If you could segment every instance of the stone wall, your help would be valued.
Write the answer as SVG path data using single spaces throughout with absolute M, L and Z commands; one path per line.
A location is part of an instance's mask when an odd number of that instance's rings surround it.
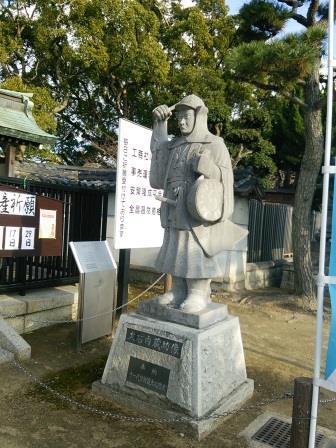
M 283 287 L 291 290 L 291 286 L 283 284 L 283 273 L 284 271 L 286 276 L 287 270 L 291 269 L 291 263 L 284 261 L 272 262 L 248 263 L 246 265 L 246 272 L 244 276 L 240 276 L 232 275 L 231 278 L 217 278 L 212 281 L 212 289 L 215 291 L 237 291 L 245 289 L 251 290 L 256 289 L 260 289 L 270 287 Z M 149 283 L 153 283 L 160 275 L 155 269 L 144 266 L 137 266 L 131 265 L 130 280 L 133 281 L 137 281 Z

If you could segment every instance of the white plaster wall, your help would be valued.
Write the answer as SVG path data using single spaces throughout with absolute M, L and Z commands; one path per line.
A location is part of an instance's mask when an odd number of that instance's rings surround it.
M 247 236 L 238 244 L 236 250 L 232 251 L 227 251 L 227 264 L 223 281 L 229 283 L 233 283 L 245 279 L 246 268 Z M 155 261 L 159 248 L 147 248 L 143 249 L 131 249 L 131 265 L 145 267 L 155 268 Z M 107 239 L 111 247 L 116 260 L 118 262 L 118 252 L 120 251 L 114 249 L 114 223 L 115 197 L 114 193 L 110 193 L 108 206 L 107 229 Z M 246 198 L 235 197 L 235 207 L 233 217 L 234 222 L 246 228 L 248 227 L 248 199 Z

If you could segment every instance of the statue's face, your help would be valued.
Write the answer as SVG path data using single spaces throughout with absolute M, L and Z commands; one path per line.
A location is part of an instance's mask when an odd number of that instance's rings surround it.
M 176 116 L 178 123 L 178 125 L 182 135 L 187 135 L 191 133 L 193 131 L 195 122 L 195 112 L 193 109 L 187 108 L 182 108 L 176 111 Z

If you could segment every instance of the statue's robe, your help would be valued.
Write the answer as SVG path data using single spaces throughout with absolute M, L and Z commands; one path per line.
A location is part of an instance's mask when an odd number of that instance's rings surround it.
M 152 155 L 150 175 L 150 183 L 153 188 L 164 190 L 164 197 L 170 200 L 161 204 L 161 224 L 165 230 L 163 243 L 156 262 L 156 266 L 159 271 L 186 278 L 213 278 L 225 275 L 227 266 L 227 250 L 232 250 L 236 242 L 246 235 L 246 231 L 232 223 L 231 219 L 234 207 L 233 176 L 230 156 L 222 138 L 212 135 L 205 127 L 205 117 L 200 114 L 196 116 L 194 132 L 187 136 L 181 137 L 159 144 L 152 143 Z M 187 205 L 187 199 L 191 188 L 200 175 L 194 170 L 195 162 L 203 154 L 207 155 L 216 168 L 216 176 L 222 184 L 223 190 L 221 216 L 216 222 L 211 223 L 198 220 L 189 213 Z M 173 206 L 171 201 L 175 202 Z

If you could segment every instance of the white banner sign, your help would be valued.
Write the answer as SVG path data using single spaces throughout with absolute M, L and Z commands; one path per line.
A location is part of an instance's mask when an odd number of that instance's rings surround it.
M 119 123 L 118 156 L 115 224 L 115 249 L 157 247 L 162 246 L 163 230 L 160 223 L 160 202 L 154 198 L 154 195 L 162 195 L 162 190 L 153 189 L 150 185 L 149 180 L 150 162 L 151 158 L 150 143 L 152 132 L 151 130 L 120 118 Z
M 19 247 L 20 227 L 11 227 L 9 226 L 5 228 L 5 250 L 15 250 L 19 249 Z
M 34 195 L 16 192 L 8 191 L 0 191 L 0 214 L 10 215 L 31 216 L 35 216 L 36 200 L 36 196 Z
M 35 232 L 35 228 L 29 227 L 22 227 L 21 247 L 22 250 L 33 250 L 34 248 Z

